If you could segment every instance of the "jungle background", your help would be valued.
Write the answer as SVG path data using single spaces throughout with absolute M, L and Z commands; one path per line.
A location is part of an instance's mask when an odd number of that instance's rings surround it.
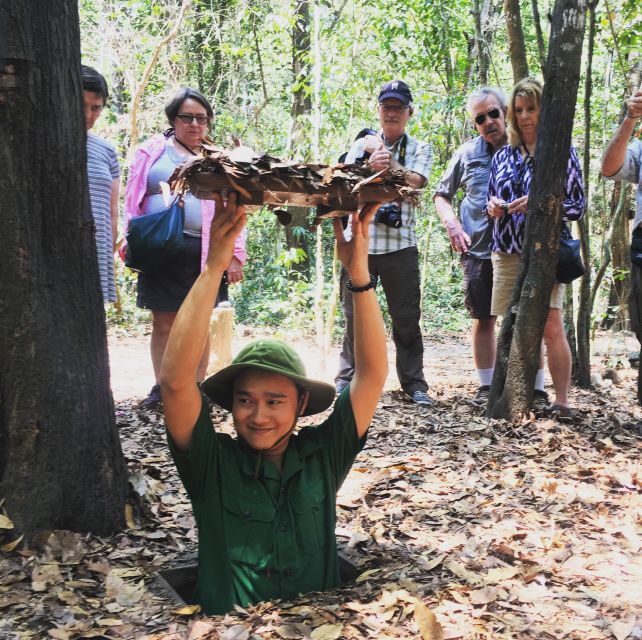
M 220 638 L 225 640 L 374 638 L 591 640 L 641 638 L 642 529 L 641 411 L 635 393 L 637 342 L 629 332 L 627 307 L 632 189 L 599 178 L 600 157 L 621 116 L 623 100 L 641 82 L 642 8 L 634 0 L 581 3 L 588 15 L 573 141 L 583 161 L 588 207 L 583 234 L 589 271 L 566 305 L 568 331 L 573 340 L 576 315 L 588 312 L 594 378 L 573 389 L 577 418 L 562 421 L 527 414 L 519 423 L 488 419 L 468 401 L 474 392 L 459 264 L 432 207 L 432 189 L 456 147 L 474 133 L 463 108 L 467 92 L 481 84 L 499 85 L 509 93 L 516 76 L 542 73 L 551 28 L 552 2 L 505 0 L 283 2 L 83 0 L 79 3 L 82 62 L 96 67 L 108 80 L 112 96 L 95 132 L 116 144 L 125 181 L 128 158 L 143 139 L 166 128 L 162 107 L 179 86 L 196 86 L 216 104 L 212 138 L 225 145 L 235 136 L 258 151 L 309 161 L 334 162 L 363 126 L 376 126 L 376 96 L 379 86 L 395 76 L 410 83 L 416 104 L 408 132 L 433 144 L 435 162 L 418 221 L 427 374 L 438 404 L 424 411 L 405 402 L 390 376 L 367 443 L 339 496 L 337 533 L 341 549 L 357 565 L 357 579 L 332 592 L 306 595 L 293 602 L 267 602 L 208 620 L 161 590 L 155 572 L 194 561 L 196 530 L 189 503 L 166 450 L 162 414 L 138 408 L 134 378 L 143 380 L 150 318 L 135 307 L 135 275 L 118 265 L 119 304 L 106 307 L 116 427 L 126 471 L 126 498 L 120 531 L 107 535 L 91 522 L 56 527 L 57 502 L 49 528 L 28 539 L 15 528 L 7 507 L 21 501 L 23 522 L 35 493 L 56 494 L 56 480 L 10 501 L 17 484 L 4 483 L 0 517 L 0 638 Z M 292 340 L 313 362 L 333 361 L 341 331 L 331 224 L 308 228 L 309 211 L 293 211 L 293 222 L 284 228 L 268 210 L 250 216 L 245 282 L 231 290 L 238 326 L 234 346 L 265 332 Z M 93 405 L 70 392 L 82 425 L 92 428 Z M 31 458 L 23 462 L 15 452 L 7 467 L 41 477 Z M 233 431 L 228 415 L 212 407 L 216 428 Z M 62 422 L 57 435 L 69 451 L 76 448 Z M 62 457 L 57 473 L 82 478 Z M 14 434 L 43 427 L 14 420 Z M 50 412 L 62 414 L 57 397 Z
M 217 142 L 228 145 L 235 136 L 252 148 L 278 156 L 334 163 L 362 127 L 377 127 L 376 96 L 379 86 L 392 77 L 401 77 L 410 84 L 415 100 L 415 114 L 408 125 L 410 134 L 429 141 L 434 149 L 434 168 L 424 196 L 418 226 L 422 273 L 424 330 L 429 334 L 460 330 L 467 325 L 461 292 L 461 270 L 432 206 L 432 190 L 456 147 L 475 133 L 465 113 L 466 93 L 484 82 L 511 90 L 515 69 L 509 53 L 507 14 L 522 27 L 523 40 L 509 51 L 524 51 L 528 72 L 542 77 L 553 3 L 503 3 L 485 0 L 446 2 L 307 2 L 285 3 L 220 1 L 160 2 L 84 2 L 80 3 L 83 62 L 94 66 L 108 78 L 111 94 L 108 110 L 98 122 L 96 132 L 117 144 L 126 180 L 126 161 L 139 141 L 166 128 L 162 106 L 179 86 L 194 86 L 211 98 L 216 108 L 212 136 Z M 599 178 L 599 160 L 619 119 L 624 97 L 639 81 L 642 32 L 639 4 L 631 1 L 612 5 L 595 4 L 594 21 L 587 27 L 587 38 L 594 38 L 594 51 L 586 52 L 573 139 L 584 160 L 588 198 L 587 222 L 591 246 L 591 326 L 627 328 L 629 218 L 632 205 L 628 186 L 621 202 L 619 188 Z M 318 235 L 306 225 L 312 216 L 302 210 L 285 229 L 269 211 L 253 215 L 248 226 L 248 261 L 243 285 L 232 290 L 237 320 L 307 333 L 329 331 L 336 340 L 341 328 L 341 315 L 332 281 L 333 238 L 330 224 L 321 225 Z M 121 305 L 108 309 L 109 322 L 132 326 L 142 320 L 133 303 L 133 274 L 119 269 Z M 591 87 L 586 94 L 586 67 L 591 62 Z M 320 322 L 330 312 L 333 321 Z

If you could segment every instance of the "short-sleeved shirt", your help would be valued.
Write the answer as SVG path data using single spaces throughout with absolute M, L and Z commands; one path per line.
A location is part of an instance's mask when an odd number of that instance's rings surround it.
M 148 174 L 146 196 L 143 208 L 144 213 L 154 213 L 168 208 L 161 191 L 160 182 L 168 182 L 175 169 L 185 163 L 185 158 L 177 153 L 170 144 L 166 144 L 163 153 L 152 165 Z M 200 201 L 189 191 L 183 195 L 184 211 L 184 234 L 194 237 L 201 237 L 202 225 L 202 215 Z
M 489 176 L 493 152 L 492 147 L 481 135 L 462 144 L 452 157 L 435 190 L 435 195 L 443 197 L 451 202 L 460 188 L 465 192 L 459 208 L 460 217 L 463 229 L 470 238 L 471 243 L 467 253 L 479 259 L 490 259 L 492 234 L 492 228 L 484 212 L 487 200 Z
M 617 173 L 612 176 L 607 176 L 607 179 L 614 180 L 624 180 L 637 184 L 636 199 L 636 212 L 634 222 L 634 228 L 637 228 L 642 222 L 642 173 L 641 169 L 642 163 L 642 141 L 635 139 L 628 147 L 624 163 Z
M 524 158 L 518 149 L 507 145 L 499 150 L 492 159 L 488 191 L 488 199 L 494 196 L 508 203 L 529 193 L 533 172 L 533 157 Z M 565 197 L 562 204 L 562 234 L 569 234 L 565 221 L 579 220 L 584 214 L 585 202 L 581 169 L 575 148 L 571 146 L 567 168 L 565 184 Z M 492 251 L 496 252 L 521 254 L 523 245 L 525 217 L 523 212 L 495 218 L 493 226 Z
M 416 216 L 416 207 L 404 200 L 400 206 L 402 225 L 398 228 L 393 228 L 380 223 L 374 223 L 369 226 L 369 254 L 385 254 L 416 246 L 417 242 L 415 230 Z M 406 144 L 404 167 L 409 170 L 422 176 L 428 181 L 430 176 L 433 159 L 432 149 L 430 145 L 405 134 L 394 143 L 390 144 L 386 141 L 382 134 L 380 134 L 387 150 L 391 152 L 393 159 L 399 161 L 400 152 L 404 139 Z M 353 143 L 346 157 L 345 162 L 350 163 L 363 156 L 364 138 L 360 138 Z M 349 238 L 349 226 L 345 237 Z
M 191 500 L 199 534 L 199 569 L 197 585 L 197 600 L 206 614 L 220 614 L 230 611 L 236 603 L 241 606 L 275 598 L 293 598 L 301 593 L 332 588 L 340 584 L 335 534 L 336 514 L 336 495 L 366 437 L 358 438 L 348 387 L 340 396 L 327 420 L 317 427 L 306 427 L 291 438 L 283 460 L 282 472 L 239 439 L 214 431 L 205 400 L 194 430 L 189 450 L 178 454 L 169 435 L 170 449 L 182 481 Z
M 111 198 L 113 183 L 120 177 L 120 172 L 116 152 L 113 146 L 108 142 L 88 131 L 87 136 L 87 165 L 88 181 L 91 209 L 94 220 L 100 281 L 104 302 L 114 302 L 116 297 L 113 250 L 113 238 L 111 216 Z

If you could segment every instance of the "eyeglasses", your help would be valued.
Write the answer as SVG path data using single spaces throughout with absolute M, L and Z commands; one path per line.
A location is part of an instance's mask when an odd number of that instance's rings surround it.
M 382 111 L 392 112 L 399 113 L 410 107 L 407 105 L 387 104 L 379 103 L 379 109 Z
M 183 113 L 184 114 L 178 114 L 177 116 L 180 121 L 186 124 L 192 124 L 195 119 L 198 125 L 207 125 L 210 119 L 208 116 L 187 114 Z
M 491 119 L 497 119 L 500 115 L 500 110 L 496 108 L 492 108 L 494 109 L 489 110 L 486 114 L 482 113 L 475 116 L 474 121 L 477 125 L 481 125 L 485 123 L 487 116 Z

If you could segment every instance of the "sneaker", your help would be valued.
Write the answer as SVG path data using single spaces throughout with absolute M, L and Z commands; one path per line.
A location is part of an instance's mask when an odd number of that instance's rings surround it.
M 491 388 L 490 385 L 481 385 L 478 389 L 475 396 L 471 401 L 474 405 L 479 407 L 483 406 L 487 404 Z
M 343 390 L 350 385 L 350 381 L 344 380 L 339 380 L 335 382 L 335 387 L 337 395 L 340 395 Z
M 420 390 L 416 390 L 412 394 L 408 394 L 412 399 L 413 402 L 418 405 L 427 407 L 433 405 L 434 401 L 428 396 L 426 392 Z
M 547 410 L 550 405 L 550 401 L 548 396 L 546 392 L 535 388 L 533 398 L 533 410 L 536 412 L 543 412 Z
M 139 403 L 139 406 L 143 408 L 150 409 L 158 407 L 161 403 L 162 400 L 161 395 L 161 389 L 159 384 L 155 384 L 151 389 L 147 397 Z

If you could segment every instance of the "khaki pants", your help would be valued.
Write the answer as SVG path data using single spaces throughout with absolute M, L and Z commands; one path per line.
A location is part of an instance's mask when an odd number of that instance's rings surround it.
M 491 314 L 497 316 L 503 316 L 512 298 L 513 289 L 516 281 L 521 259 L 521 254 L 511 254 L 495 252 L 491 256 L 493 267 L 493 286 L 491 306 Z M 549 308 L 563 309 L 564 296 L 565 292 L 565 285 L 560 283 L 555 283 L 551 291 Z

